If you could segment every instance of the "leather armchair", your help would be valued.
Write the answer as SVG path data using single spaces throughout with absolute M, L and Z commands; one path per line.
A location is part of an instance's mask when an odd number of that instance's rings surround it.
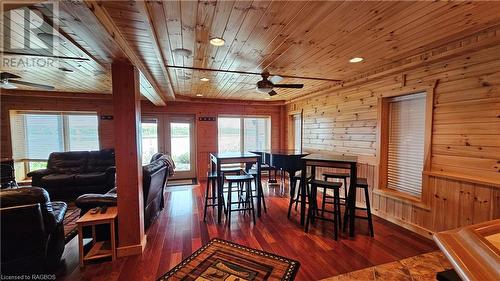
M 158 214 L 164 207 L 163 198 L 164 187 L 166 183 L 168 176 L 172 175 L 173 170 L 171 168 L 173 163 L 169 155 L 161 155 L 161 157 L 153 157 L 150 164 L 143 166 L 143 180 L 144 212 L 144 219 L 145 229 L 147 229 L 154 220 Z M 87 194 L 77 197 L 76 204 L 81 210 L 81 216 L 89 210 L 96 207 L 107 206 L 115 206 L 117 203 L 117 189 L 115 188 L 104 194 Z
M 0 190 L 1 242 L 1 262 L 2 274 L 21 274 L 47 272 L 53 270 L 59 263 L 65 246 L 64 235 L 63 221 L 67 208 L 66 202 L 51 202 L 48 193 L 44 189 L 35 187 Z

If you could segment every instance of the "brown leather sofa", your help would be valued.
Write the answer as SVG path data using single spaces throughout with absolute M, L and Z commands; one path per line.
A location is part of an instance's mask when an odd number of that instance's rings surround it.
M 91 193 L 98 193 L 102 194 L 107 192 L 115 186 L 115 157 L 114 150 L 110 149 L 93 151 L 54 152 L 50 154 L 48 161 L 47 168 L 33 171 L 26 175 L 32 178 L 32 186 L 42 187 L 49 192 L 51 198 L 66 199 L 73 199 L 82 194 Z
M 167 155 L 154 155 L 150 163 L 150 164 L 143 166 L 143 180 L 144 212 L 144 219 L 145 229 L 147 229 L 154 220 L 158 214 L 164 207 L 164 198 L 163 196 L 164 190 L 168 177 L 173 175 L 174 165 L 172 159 Z M 117 202 L 117 192 L 116 188 L 114 188 L 105 194 L 86 194 L 77 198 L 75 205 L 81 209 L 81 216 L 89 210 L 95 207 L 108 206 L 115 206 Z
M 7 189 L 0 191 L 1 242 L 1 274 L 20 274 L 50 272 L 59 264 L 65 246 L 63 220 L 68 206 L 63 202 L 51 202 L 48 193 L 44 189 L 36 187 Z

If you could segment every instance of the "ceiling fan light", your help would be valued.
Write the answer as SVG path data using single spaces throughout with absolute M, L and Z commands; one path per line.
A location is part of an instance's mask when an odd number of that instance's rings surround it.
M 365 59 L 361 57 L 354 57 L 350 59 L 349 62 L 352 63 L 356 63 L 361 62 Z
M 193 52 L 187 49 L 181 48 L 177 48 L 172 51 L 172 52 L 177 55 L 188 58 L 191 57 L 192 53 Z
M 218 47 L 223 46 L 225 44 L 225 40 L 222 38 L 218 37 L 214 37 L 209 40 L 210 44 L 211 44 Z
M 261 93 L 268 93 L 272 91 L 274 89 L 271 87 L 257 87 L 256 90 Z

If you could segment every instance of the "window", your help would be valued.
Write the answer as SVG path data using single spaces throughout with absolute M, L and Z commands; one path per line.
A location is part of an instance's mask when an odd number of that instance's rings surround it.
M 55 152 L 70 151 L 99 150 L 98 123 L 97 113 L 73 113 L 51 112 L 27 112 L 11 111 L 11 129 L 14 159 L 18 162 L 21 161 L 25 163 L 25 169 L 20 171 L 24 175 L 30 171 L 46 167 L 48 157 L 50 153 Z
M 142 147 L 142 164 L 145 165 L 149 163 L 153 155 L 159 151 L 158 146 L 158 124 L 156 119 L 143 119 L 141 123 Z
M 256 150 L 266 150 L 270 149 L 270 139 L 271 135 L 270 126 L 270 117 L 218 117 L 218 152 L 242 152 Z
M 426 93 L 414 94 L 396 97 L 387 99 L 388 121 L 387 136 L 387 188 L 396 191 L 417 197 L 421 197 L 422 187 L 422 173 L 424 165 L 425 116 L 426 108 Z
M 293 123 L 294 143 L 294 149 L 297 151 L 302 151 L 302 118 L 301 114 L 295 114 L 297 115 L 293 115 Z

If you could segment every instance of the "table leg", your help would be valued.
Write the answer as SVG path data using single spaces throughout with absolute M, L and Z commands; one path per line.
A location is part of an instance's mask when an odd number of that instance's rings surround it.
M 219 225 L 221 223 L 221 219 L 223 206 L 223 199 L 222 201 L 223 195 L 223 181 L 221 173 L 221 167 L 219 159 L 217 159 L 216 169 L 217 173 L 217 180 L 218 200 L 218 221 Z
M 115 239 L 116 237 L 115 228 L 115 224 L 114 220 L 110 222 L 111 234 L 111 246 L 112 256 L 112 260 L 113 262 L 116 258 L 116 243 Z
M 261 193 L 261 189 L 258 188 L 258 186 L 256 186 L 257 192 L 257 216 L 260 217 L 261 217 L 261 205 L 262 200 L 261 199 L 262 195 Z M 261 182 L 261 158 L 259 157 L 257 161 L 257 176 L 256 174 L 258 184 L 262 183 Z
M 84 266 L 84 256 L 83 239 L 83 235 L 82 226 L 80 225 L 78 225 L 78 235 L 79 253 L 79 264 L 82 269 Z
M 350 195 L 349 216 L 349 235 L 354 238 L 355 232 L 355 220 L 356 196 L 357 168 L 357 164 L 355 163 L 351 164 L 350 175 L 350 191 L 351 195 Z
M 301 180 L 300 185 L 302 186 L 298 189 L 301 191 L 300 195 L 301 199 L 300 206 L 300 225 L 304 225 L 305 220 L 306 206 L 306 191 L 307 185 L 306 180 L 307 176 L 306 175 L 307 171 L 305 162 L 304 162 L 301 173 Z

